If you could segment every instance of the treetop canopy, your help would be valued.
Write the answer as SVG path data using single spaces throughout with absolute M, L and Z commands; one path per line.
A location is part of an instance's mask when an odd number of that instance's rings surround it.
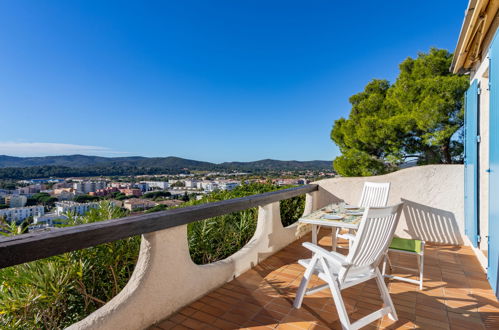
M 342 176 L 365 176 L 383 174 L 394 170 L 408 158 L 416 158 L 419 164 L 450 163 L 462 162 L 463 144 L 462 130 L 464 122 L 464 93 L 468 87 L 468 80 L 466 76 L 452 74 L 449 70 L 453 55 L 446 50 L 433 48 L 427 53 L 420 53 L 416 59 L 409 57 L 400 64 L 400 72 L 394 84 L 382 79 L 374 79 L 367 84 L 363 91 L 348 98 L 352 106 L 348 118 L 341 118 L 335 121 L 330 137 L 339 147 L 342 154 L 334 160 L 334 167 Z

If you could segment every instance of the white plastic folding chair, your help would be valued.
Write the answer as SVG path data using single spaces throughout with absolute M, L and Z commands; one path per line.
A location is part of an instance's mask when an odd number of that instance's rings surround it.
M 389 251 L 394 253 L 415 255 L 417 258 L 417 268 L 407 267 L 392 264 L 387 253 L 384 260 L 382 269 L 382 273 L 385 277 L 407 282 L 419 285 L 419 289 L 423 291 L 423 284 L 424 256 L 425 240 L 398 238 L 394 237 L 389 247 Z M 418 281 L 410 278 L 388 274 L 386 274 L 386 266 L 387 262 L 391 269 L 398 268 L 413 271 L 417 271 L 419 275 Z
M 392 320 L 397 320 L 397 315 L 392 301 L 378 266 L 386 254 L 401 214 L 403 203 L 392 206 L 380 208 L 368 208 L 361 221 L 354 243 L 347 256 L 332 251 L 328 251 L 318 246 L 308 242 L 303 243 L 303 246 L 312 251 L 313 255 L 311 259 L 298 260 L 300 264 L 306 268 L 295 298 L 294 307 L 300 309 L 305 295 L 329 288 L 336 306 L 343 329 L 358 329 L 388 314 Z M 341 294 L 342 290 L 369 280 L 375 277 L 384 304 L 383 308 L 368 315 L 351 324 Z M 307 289 L 310 280 L 314 273 L 327 284 Z
M 383 207 L 387 205 L 390 188 L 390 182 L 383 183 L 365 182 L 363 188 L 363 189 L 359 203 L 357 206 L 362 207 Z
M 383 183 L 365 182 L 363 188 L 360 200 L 357 206 L 365 208 L 366 207 L 383 207 L 387 205 L 390 188 L 390 182 Z M 351 248 L 354 230 L 349 230 L 349 233 L 342 234 L 338 232 L 334 233 L 339 238 L 345 239 L 349 241 L 349 248 Z

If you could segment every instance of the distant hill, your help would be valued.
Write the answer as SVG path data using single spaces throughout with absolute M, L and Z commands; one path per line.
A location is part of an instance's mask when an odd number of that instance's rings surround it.
M 220 170 L 225 170 L 254 172 L 278 170 L 330 170 L 332 165 L 332 161 L 323 161 L 319 160 L 309 161 L 285 161 L 268 159 L 250 162 L 226 162 L 219 164 L 207 162 L 191 160 L 177 157 L 154 157 L 154 158 L 134 156 L 135 157 L 106 157 L 79 155 L 71 155 L 36 157 L 17 157 L 0 155 L 0 168 L 19 168 L 42 167 L 51 166 L 73 168 L 110 168 L 114 167 L 135 168 L 144 168 L 167 169 L 171 171 L 175 171 L 184 169 L 193 170 L 205 170 L 209 171 Z
M 222 168 L 237 170 L 249 171 L 260 170 L 258 171 L 267 170 L 332 170 L 332 161 L 323 161 L 319 160 L 307 161 L 285 161 L 269 159 L 265 159 L 257 161 L 249 162 L 226 162 L 219 164 Z

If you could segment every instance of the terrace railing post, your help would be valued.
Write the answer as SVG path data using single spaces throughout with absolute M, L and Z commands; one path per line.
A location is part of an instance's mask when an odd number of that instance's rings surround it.
M 306 194 L 305 206 L 304 210 L 304 214 L 309 214 L 315 210 L 319 209 L 318 204 L 318 198 L 319 192 L 318 190 L 316 191 L 310 192 Z

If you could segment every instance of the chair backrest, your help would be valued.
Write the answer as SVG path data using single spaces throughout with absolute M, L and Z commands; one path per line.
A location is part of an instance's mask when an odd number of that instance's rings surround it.
M 352 247 L 346 259 L 347 263 L 351 265 L 350 268 L 359 268 L 366 267 L 370 268 L 377 267 L 379 263 L 387 251 L 393 237 L 394 233 L 402 212 L 403 203 L 386 207 L 375 207 L 366 209 L 362 219 Z
M 383 207 L 387 205 L 389 192 L 390 188 L 390 182 L 385 183 L 381 183 L 365 182 L 364 184 L 362 193 L 359 204 L 358 206 L 363 207 Z

